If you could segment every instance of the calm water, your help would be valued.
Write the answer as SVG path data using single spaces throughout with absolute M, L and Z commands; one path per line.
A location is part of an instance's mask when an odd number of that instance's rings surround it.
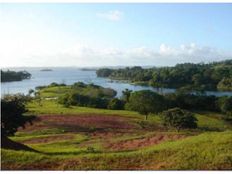
M 124 90 L 127 88 L 134 91 L 146 89 L 149 89 L 157 92 L 161 92 L 155 88 L 143 86 L 133 85 L 126 83 L 114 81 L 105 78 L 101 78 L 97 77 L 95 71 L 83 71 L 77 68 L 53 68 L 52 67 L 53 71 L 39 71 L 44 68 L 10 68 L 10 70 L 14 70 L 17 71 L 21 70 L 25 70 L 32 74 L 32 78 L 27 80 L 12 82 L 1 83 L 1 95 L 8 94 L 22 93 L 27 94 L 29 89 L 33 89 L 37 86 L 47 85 L 53 82 L 59 83 L 72 84 L 79 81 L 86 83 L 93 83 L 104 87 L 108 87 L 113 89 L 117 91 L 117 97 L 120 97 L 122 94 L 122 90 Z M 208 96 L 209 95 L 223 96 L 224 95 L 232 96 L 232 92 L 206 92 Z M 161 91 L 164 93 L 168 93 L 175 92 L 175 89 L 170 89 L 166 88 Z

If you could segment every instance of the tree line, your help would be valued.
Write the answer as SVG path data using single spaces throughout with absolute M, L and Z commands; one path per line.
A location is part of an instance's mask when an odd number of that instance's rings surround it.
M 135 83 L 139 83 L 149 85 L 153 87 L 160 88 L 176 88 L 183 89 L 191 91 L 217 90 L 224 91 L 232 91 L 232 60 L 224 60 L 226 61 L 207 63 L 209 64 L 200 63 L 196 64 L 192 63 L 188 63 L 178 64 L 173 67 L 163 67 L 143 68 L 139 66 L 116 69 L 102 68 L 97 70 L 96 73 L 98 77 L 106 77 L 111 79 L 124 80 L 128 80 Z
M 165 110 L 175 108 L 179 108 L 189 110 L 200 110 L 204 111 L 221 112 L 225 116 L 222 118 L 227 120 L 232 121 L 232 96 L 227 96 L 217 97 L 212 95 L 210 96 L 202 94 L 195 94 L 188 92 L 180 90 L 175 93 L 164 94 L 160 94 L 149 90 L 133 91 L 128 89 L 123 90 L 121 98 L 116 98 L 116 91 L 111 89 L 110 93 L 103 95 L 101 91 L 106 89 L 92 84 L 92 87 L 102 89 L 98 91 L 99 92 L 95 91 L 96 94 L 90 93 L 91 95 L 81 93 L 77 91 L 70 91 L 64 95 L 63 95 L 58 98 L 58 102 L 63 105 L 67 107 L 74 106 L 83 106 L 88 107 L 108 109 L 117 110 L 128 110 L 137 111 L 146 117 L 151 113 L 159 113 Z M 78 89 L 80 87 L 85 88 L 89 85 L 79 82 L 73 85 Z
M 179 108 L 187 110 L 198 110 L 205 111 L 220 112 L 224 115 L 222 119 L 232 121 L 232 97 L 228 96 L 218 97 L 212 95 L 208 96 L 203 94 L 195 94 L 183 91 L 178 91 L 175 93 L 161 94 L 148 90 L 134 91 L 126 89 L 122 91 L 122 95 L 119 99 L 115 97 L 116 93 L 109 95 L 102 95 L 101 92 L 93 97 L 91 95 L 85 94 L 75 91 L 70 91 L 64 95 L 63 95 L 58 98 L 58 102 L 66 107 L 75 106 L 83 106 L 88 107 L 108 109 L 117 110 L 129 110 L 136 111 L 145 116 L 146 120 L 150 113 L 160 113 L 166 110 L 174 108 Z M 78 86 L 89 86 L 86 84 L 80 82 L 75 84 Z M 100 86 L 95 86 L 98 88 Z
M 29 79 L 31 78 L 31 74 L 29 72 L 25 71 L 17 71 L 19 72 L 7 70 L 8 71 L 2 71 L 1 69 L 1 82 L 5 82 L 20 81 L 25 79 Z

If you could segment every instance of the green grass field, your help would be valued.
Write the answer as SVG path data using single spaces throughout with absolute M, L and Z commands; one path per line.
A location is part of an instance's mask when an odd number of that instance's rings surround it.
M 27 169 L 28 170 L 122 170 L 127 170 L 131 169 L 144 170 L 171 170 L 175 169 L 188 170 L 203 170 L 232 169 L 232 126 L 228 123 L 222 120 L 220 115 L 215 113 L 203 112 L 194 113 L 198 120 L 198 130 L 185 130 L 178 132 L 174 130 L 168 130 L 162 126 L 158 115 L 149 115 L 147 122 L 143 116 L 136 112 L 89 108 L 83 107 L 74 107 L 66 108 L 59 104 L 54 100 L 43 100 L 41 104 L 36 101 L 30 102 L 27 106 L 30 114 L 38 115 L 39 119 L 35 121 L 33 125 L 27 125 L 25 129 L 20 129 L 15 136 L 10 137 L 11 140 L 22 143 L 36 150 L 37 152 L 9 150 L 10 149 L 1 149 L 1 166 L 3 170 Z

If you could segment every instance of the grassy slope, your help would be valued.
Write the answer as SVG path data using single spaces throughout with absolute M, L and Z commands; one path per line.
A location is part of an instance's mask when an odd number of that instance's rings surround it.
M 115 114 L 125 116 L 130 116 L 137 117 L 141 115 L 136 112 L 134 112 L 122 110 L 120 111 L 116 110 L 100 109 L 84 107 L 74 106 L 67 108 L 51 100 L 44 101 L 43 99 L 41 107 L 36 101 L 35 101 L 28 104 L 28 106 L 27 106 L 31 114 L 78 114 L 89 113 L 104 114 L 106 115 L 111 114 Z
M 187 138 L 187 139 L 171 142 L 165 142 L 161 144 L 140 150 L 131 152 L 115 153 L 79 153 L 75 153 L 68 158 L 66 154 L 54 154 L 52 155 L 29 152 L 6 150 L 2 150 L 2 166 L 18 168 L 34 169 L 39 166 L 44 166 L 45 163 L 56 164 L 47 166 L 47 168 L 72 170 L 73 169 L 150 169 L 232 169 L 232 131 L 226 131 L 224 132 L 218 132 L 204 133 L 200 135 Z
M 67 108 L 51 100 L 47 100 L 49 101 L 42 101 L 42 105 L 41 106 L 35 101 L 28 104 L 28 108 L 31 114 L 82 114 L 86 114 L 91 113 L 109 115 L 118 115 L 127 117 L 131 117 L 136 119 L 143 120 L 144 116 L 143 116 L 136 112 L 123 110 L 114 110 L 102 109 L 90 108 L 84 107 L 72 106 L 69 108 Z M 214 130 L 224 130 L 230 128 L 232 128 L 232 126 L 227 123 L 221 119 L 220 118 L 217 114 L 213 113 L 209 113 L 205 112 L 206 113 L 197 113 L 196 116 L 198 120 L 198 126 L 203 129 Z M 159 117 L 155 115 L 150 115 L 150 117 L 148 117 L 148 121 L 159 123 L 160 121 Z
M 198 125 L 200 128 L 197 134 L 201 133 L 200 135 L 192 136 L 182 140 L 164 142 L 158 145 L 154 145 L 144 148 L 138 150 L 118 152 L 112 152 L 104 149 L 102 143 L 99 139 L 94 139 L 91 143 L 91 147 L 95 148 L 94 152 L 78 145 L 81 143 L 92 139 L 87 135 L 76 133 L 74 139 L 65 140 L 61 140 L 57 142 L 52 142 L 36 144 L 26 144 L 42 153 L 38 153 L 21 151 L 17 151 L 2 149 L 2 169 L 64 169 L 68 170 L 77 169 L 159 169 L 232 169 L 232 135 L 231 126 L 223 121 L 217 114 L 211 113 L 198 113 L 196 116 L 198 120 Z M 27 106 L 31 114 L 86 114 L 90 113 L 108 115 L 118 115 L 129 118 L 131 122 L 136 122 L 143 121 L 144 117 L 137 113 L 130 111 L 123 111 L 100 109 L 81 107 L 76 107 L 66 108 L 58 104 L 52 100 L 43 100 L 41 107 L 38 102 L 30 102 Z M 33 139 L 38 139 L 64 133 L 59 128 L 50 130 L 42 130 L 29 133 L 18 132 L 15 137 L 10 138 L 16 141 L 23 141 Z M 159 116 L 151 115 L 148 119 L 148 123 L 155 124 L 160 124 Z M 121 139 L 132 139 L 137 137 L 128 135 L 128 137 L 121 137 Z M 204 131 L 212 131 L 216 131 L 220 130 L 225 132 L 212 132 L 200 133 Z M 189 134 L 189 131 L 181 133 Z

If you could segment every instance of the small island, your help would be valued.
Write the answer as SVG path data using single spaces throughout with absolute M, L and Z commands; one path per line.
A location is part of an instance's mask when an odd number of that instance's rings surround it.
M 82 68 L 79 70 L 84 71 L 96 71 L 98 69 L 94 68 Z
M 45 69 L 41 69 L 40 71 L 52 71 L 54 70 L 47 68 L 43 68 Z
M 1 69 L 1 82 L 10 82 L 17 81 L 21 81 L 25 79 L 29 79 L 31 78 L 31 74 L 28 72 L 24 70 L 25 71 L 17 71 L 19 72 L 7 70 L 8 71 L 2 71 Z

